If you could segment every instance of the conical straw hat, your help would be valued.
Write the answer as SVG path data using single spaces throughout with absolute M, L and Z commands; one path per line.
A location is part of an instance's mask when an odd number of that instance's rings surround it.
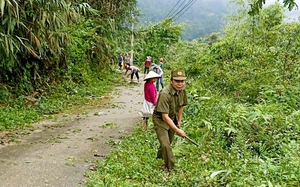
M 148 79 L 154 78 L 158 78 L 162 77 L 153 71 L 150 71 L 146 76 L 144 79 L 144 81 Z

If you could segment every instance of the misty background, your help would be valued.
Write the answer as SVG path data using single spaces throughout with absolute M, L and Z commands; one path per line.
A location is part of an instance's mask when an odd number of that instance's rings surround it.
M 143 25 L 149 23 L 157 23 L 168 17 L 172 17 L 176 24 L 184 24 L 185 28 L 180 38 L 185 41 L 190 41 L 194 39 L 201 38 L 216 32 L 221 32 L 226 23 L 223 15 L 234 13 L 234 6 L 228 3 L 230 0 L 198 0 L 194 1 L 178 0 L 138 0 L 138 7 L 141 11 L 142 15 L 139 19 L 140 22 L 139 25 Z M 291 11 L 286 11 L 286 16 L 291 19 L 297 19 L 300 15 L 299 9 L 294 9 Z M 275 3 L 276 0 L 266 0 L 266 4 L 263 6 L 268 6 L 271 4 Z M 300 6 L 300 0 L 296 0 L 297 5 Z

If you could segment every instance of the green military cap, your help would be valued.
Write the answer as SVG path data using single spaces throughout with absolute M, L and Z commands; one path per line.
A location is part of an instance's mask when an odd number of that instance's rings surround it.
M 173 78 L 175 80 L 186 80 L 186 78 L 185 71 L 183 70 L 174 70 L 176 71 L 172 71 L 171 74 L 171 78 Z

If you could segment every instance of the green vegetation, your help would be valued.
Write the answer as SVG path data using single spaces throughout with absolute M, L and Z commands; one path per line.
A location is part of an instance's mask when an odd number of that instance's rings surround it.
M 224 30 L 224 35 L 215 34 L 190 42 L 180 43 L 169 48 L 166 58 L 166 70 L 180 68 L 185 69 L 189 78 L 186 85 L 189 95 L 189 104 L 186 108 L 182 127 L 190 137 L 200 144 L 199 148 L 177 136 L 174 145 L 174 150 L 177 160 L 177 172 L 172 174 L 168 177 L 159 167 L 163 162 L 156 159 L 156 150 L 158 146 L 158 142 L 153 131 L 146 133 L 139 128 L 134 132 L 133 136 L 126 138 L 118 144 L 114 145 L 116 149 L 102 161 L 98 161 L 98 171 L 89 173 L 90 179 L 86 186 L 211 186 L 298 186 L 300 182 L 299 156 L 300 146 L 299 131 L 300 107 L 299 70 L 300 24 L 295 22 L 289 23 L 283 23 L 283 9 L 281 5 L 275 4 L 254 15 L 248 14 L 250 9 L 241 9 L 238 15 L 229 17 L 231 22 Z
M 146 30 L 137 28 L 134 32 L 136 39 L 135 51 L 139 66 L 147 55 L 153 56 L 155 61 L 163 55 L 166 62 L 166 82 L 171 69 L 184 69 L 189 77 L 186 86 L 189 96 L 189 105 L 186 107 L 182 127 L 192 139 L 199 143 L 199 148 L 184 139 L 176 136 L 174 144 L 174 153 L 177 159 L 177 171 L 168 177 L 159 167 L 163 162 L 156 159 L 157 140 L 154 131 L 145 133 L 138 127 L 130 137 L 125 137 L 120 141 L 107 141 L 115 150 L 103 160 L 99 160 L 97 171 L 86 173 L 90 178 L 86 186 L 300 186 L 299 154 L 300 86 L 300 62 L 300 22 L 283 23 L 283 7 L 277 3 L 265 9 L 260 9 L 263 1 L 235 1 L 241 8 L 236 14 L 228 17 L 229 21 L 222 34 L 214 33 L 204 38 L 200 38 L 191 42 L 180 42 L 179 37 L 183 28 L 182 25 L 174 25 L 173 20 L 167 19 L 157 25 L 148 25 Z M 132 22 L 131 13 L 135 11 L 136 1 L 91 1 L 91 7 L 84 3 L 69 5 L 64 1 L 55 1 L 31 0 L 18 5 L 14 1 L 10 4 L 2 3 L 0 7 L 1 19 L 0 39 L 2 43 L 0 53 L 1 58 L 0 83 L 0 130 L 21 128 L 38 120 L 46 114 L 51 115 L 84 104 L 94 106 L 99 104 L 96 99 L 120 82 L 118 73 L 108 66 L 108 58 L 129 49 L 128 36 L 132 33 L 125 25 Z M 74 166 L 74 161 L 71 157 L 65 163 L 69 166 Z M 292 6 L 294 1 L 284 1 L 286 6 Z M 59 12 L 59 20 L 52 16 L 54 12 Z M 103 128 L 113 127 L 114 123 L 107 123 Z M 252 12 L 254 2 L 259 11 Z M 66 137 L 55 137 L 56 142 Z M 81 130 L 75 128 L 74 133 Z
M 37 105 L 33 105 L 27 102 L 24 96 L 20 96 L 15 99 L 10 99 L 2 101 L 0 108 L 0 117 L 1 121 L 0 126 L 0 130 L 9 129 L 22 128 L 26 126 L 30 126 L 30 124 L 39 120 L 50 117 L 50 118 L 55 114 L 61 113 L 66 110 L 73 110 L 82 106 L 85 105 L 89 107 L 95 107 L 101 104 L 99 101 L 101 96 L 105 95 L 113 87 L 122 83 L 121 77 L 119 73 L 113 71 L 109 71 L 106 73 L 102 71 L 101 76 L 105 77 L 105 82 L 98 79 L 90 79 L 91 82 L 83 84 L 78 84 L 71 82 L 67 82 L 60 85 L 52 85 L 47 89 L 43 90 L 42 94 L 38 96 L 37 100 L 38 104 Z M 5 94 L 11 94 L 7 91 L 4 91 Z
M 67 109 L 85 104 L 96 104 L 98 97 L 102 96 L 111 88 L 120 82 L 119 73 L 114 71 L 115 67 L 109 65 L 109 58 L 118 54 L 116 42 L 121 46 L 125 43 L 124 39 L 128 34 L 128 30 L 122 26 L 132 17 L 130 12 L 135 12 L 136 1 L 128 0 L 125 5 L 118 2 L 114 4 L 101 2 L 92 2 L 88 4 L 81 1 L 76 2 L 49 0 L 29 0 L 27 1 L 0 1 L 1 26 L 0 31 L 0 68 L 0 130 L 22 128 L 40 119 L 46 115 L 50 115 L 61 112 Z
M 137 24 L 143 27 L 145 23 L 158 23 L 167 18 L 172 18 L 176 24 L 184 24 L 185 26 L 182 32 L 181 37 L 182 41 L 191 41 L 198 38 L 201 38 L 216 32 L 221 32 L 223 27 L 228 23 L 222 18 L 227 14 L 231 14 L 236 11 L 236 4 L 245 4 L 250 7 L 247 10 L 248 14 L 253 15 L 257 15 L 265 3 L 265 0 L 202 0 L 180 1 L 158 0 L 140 0 L 137 5 L 142 11 L 140 19 L 140 23 Z M 283 0 L 281 1 L 290 11 L 298 7 L 294 0 Z M 234 1 L 234 4 L 230 3 Z
M 137 35 L 135 49 L 136 49 L 135 54 L 135 58 L 137 62 L 136 64 L 143 67 L 146 57 L 150 55 L 152 58 L 152 62 L 157 63 L 161 57 L 167 53 L 169 46 L 171 46 L 178 43 L 180 34 L 181 35 L 183 27 L 182 25 L 175 25 L 172 19 L 164 19 L 161 23 L 157 24 L 149 24 L 146 29 L 141 27 L 137 28 Z

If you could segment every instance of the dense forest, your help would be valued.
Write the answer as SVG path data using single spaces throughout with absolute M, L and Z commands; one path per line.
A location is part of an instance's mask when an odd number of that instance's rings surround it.
M 181 35 L 181 40 L 191 41 L 191 40 L 204 37 L 213 33 L 217 33 L 222 32 L 223 27 L 228 24 L 228 16 L 236 13 L 237 8 L 236 4 L 229 0 L 208 0 L 186 1 L 173 1 L 171 2 L 167 0 L 140 0 L 137 4 L 138 9 L 141 11 L 141 15 L 139 17 L 139 21 L 138 25 L 143 25 L 151 23 L 157 23 L 168 17 L 173 18 L 175 23 L 185 25 Z M 296 19 L 300 14 L 295 9 L 290 11 L 288 10 L 285 11 L 286 18 L 285 21 L 289 21 L 289 19 Z M 276 1 L 266 1 L 265 6 L 268 6 Z
M 208 0 L 186 1 L 178 1 L 158 0 L 139 0 L 138 3 L 138 7 L 142 13 L 139 19 L 141 25 L 145 24 L 146 22 L 155 23 L 162 21 L 164 19 L 169 17 L 173 19 L 175 23 L 184 23 L 185 27 L 182 32 L 181 39 L 190 41 L 197 38 L 205 37 L 205 36 L 215 32 L 221 32 L 222 28 L 227 24 L 223 18 L 231 11 L 234 11 L 234 8 L 229 5 L 227 0 Z
M 175 139 L 173 144 L 178 166 L 178 172 L 168 177 L 156 167 L 161 163 L 155 158 L 157 142 L 155 133 L 145 133 L 138 128 L 131 137 L 126 137 L 120 142 L 110 142 L 116 150 L 99 162 L 97 171 L 86 174 L 89 178 L 86 186 L 230 186 L 299 186 L 300 182 L 300 132 L 300 79 L 299 75 L 300 69 L 300 21 L 284 22 L 284 12 L 298 7 L 294 0 L 283 0 L 283 4 L 276 3 L 264 8 L 265 0 L 234 0 L 236 12 L 228 16 L 228 21 L 222 29 L 222 35 L 214 33 L 190 41 L 180 40 L 185 26 L 170 17 L 153 24 L 141 25 L 134 30 L 130 29 L 129 25 L 138 23 L 138 15 L 143 14 L 137 7 L 138 2 L 134 0 L 72 1 L 41 0 L 19 1 L 0 0 L 1 27 L 0 32 L 0 111 L 0 131 L 28 127 L 32 123 L 78 105 L 89 105 L 113 86 L 124 83 L 116 66 L 109 64 L 109 58 L 131 50 L 130 41 L 132 34 L 135 39 L 134 51 L 135 65 L 141 67 L 146 56 L 151 55 L 154 61 L 164 56 L 166 81 L 171 70 L 179 68 L 185 70 L 188 78 L 186 84 L 189 102 L 183 117 L 182 127 L 190 137 L 199 143 L 201 147 L 196 147 L 179 138 Z M 204 9 L 203 14 L 214 13 L 219 18 L 217 12 L 221 11 L 222 3 L 216 3 L 220 9 L 208 10 Z M 185 36 L 191 39 L 203 33 L 197 31 L 196 36 Z M 160 11 L 161 4 L 155 5 L 156 11 Z M 211 1 L 198 1 L 205 4 Z M 146 7 L 154 6 L 144 3 Z M 171 8 L 172 4 L 164 6 Z

